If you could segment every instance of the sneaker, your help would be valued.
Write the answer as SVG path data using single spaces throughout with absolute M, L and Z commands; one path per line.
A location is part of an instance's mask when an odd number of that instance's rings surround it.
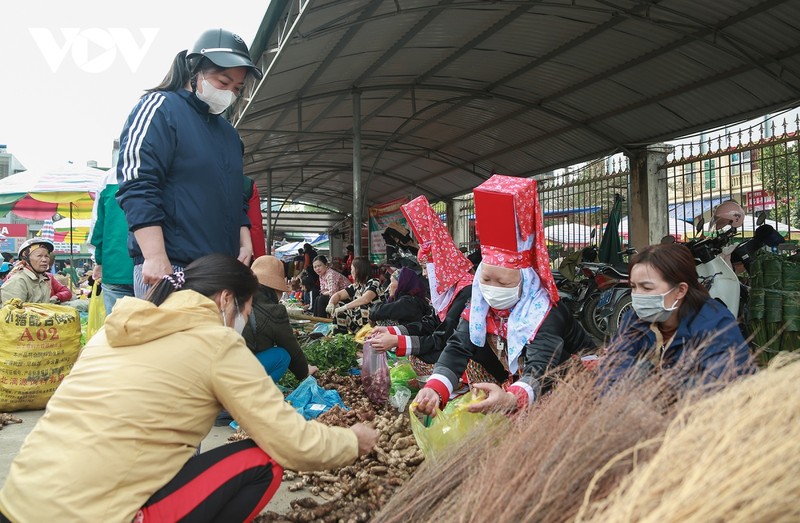
M 234 421 L 232 417 L 227 411 L 223 410 L 217 417 L 214 424 L 215 427 L 222 427 L 227 426 L 233 421 Z

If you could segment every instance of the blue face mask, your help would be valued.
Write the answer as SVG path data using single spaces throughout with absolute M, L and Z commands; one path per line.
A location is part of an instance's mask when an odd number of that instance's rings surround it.
M 673 291 L 674 287 L 665 293 L 656 295 L 632 293 L 631 296 L 633 309 L 641 320 L 650 323 L 662 322 L 667 320 L 678 307 L 678 299 L 676 299 L 670 308 L 666 307 L 664 302 L 666 295 Z

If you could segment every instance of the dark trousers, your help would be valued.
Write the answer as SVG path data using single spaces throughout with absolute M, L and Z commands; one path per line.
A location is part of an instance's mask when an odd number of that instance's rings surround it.
M 216 448 L 191 458 L 172 480 L 153 495 L 142 508 L 134 519 L 135 523 L 162 522 L 166 521 L 188 523 L 211 522 L 250 522 L 260 513 L 277 490 L 281 482 L 283 469 L 251 440 L 243 440 Z
M 314 299 L 314 304 L 312 310 L 313 315 L 319 317 L 323 318 L 328 317 L 326 310 L 326 308 L 330 300 L 330 296 L 324 295 L 320 295 Z

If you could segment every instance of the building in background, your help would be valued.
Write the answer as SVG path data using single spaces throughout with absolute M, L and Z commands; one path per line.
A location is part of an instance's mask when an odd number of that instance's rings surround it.
M 13 154 L 9 153 L 6 145 L 0 143 L 0 180 L 6 177 L 26 170 L 26 169 Z

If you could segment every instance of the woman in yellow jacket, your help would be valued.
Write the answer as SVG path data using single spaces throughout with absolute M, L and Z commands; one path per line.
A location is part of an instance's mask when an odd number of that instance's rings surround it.
M 100 331 L 89 341 L 72 371 L 52 397 L 45 413 L 20 449 L 0 494 L 0 520 L 21 523 L 49 521 L 70 522 L 250 521 L 263 509 L 280 484 L 283 466 L 298 470 L 330 469 L 348 464 L 373 448 L 378 434 L 360 423 L 348 429 L 308 422 L 289 405 L 240 336 L 259 282 L 249 268 L 229 256 L 213 253 L 190 264 L 184 272 L 165 276 L 144 300 L 127 297 L 120 300 Z M 224 407 L 253 438 L 195 455 L 195 451 Z

